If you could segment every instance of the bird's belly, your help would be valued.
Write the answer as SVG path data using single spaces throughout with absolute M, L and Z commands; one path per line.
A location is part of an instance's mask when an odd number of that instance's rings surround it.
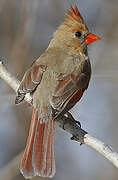
M 52 97 L 52 92 L 54 88 L 56 82 L 55 81 L 50 75 L 47 71 L 46 73 L 44 73 L 43 77 L 40 84 L 38 86 L 36 90 L 33 95 L 33 105 L 37 110 L 39 114 L 40 122 L 42 123 L 46 122 L 50 119 L 52 118 L 52 108 L 50 103 L 51 95 Z
M 36 90 L 33 95 L 33 103 L 34 107 L 39 108 L 46 106 L 51 106 L 50 103 L 50 99 L 52 95 L 53 90 L 54 91 L 56 84 L 57 83 L 55 78 L 47 71 L 48 72 L 45 72 L 42 79 L 40 84 L 38 86 Z

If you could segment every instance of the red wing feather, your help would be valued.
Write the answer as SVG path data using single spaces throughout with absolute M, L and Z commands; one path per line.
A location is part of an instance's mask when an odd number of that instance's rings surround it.
M 84 89 L 84 85 L 81 86 L 78 85 L 82 84 L 81 82 L 81 80 L 82 82 L 81 77 L 83 78 L 83 74 L 82 77 L 80 74 L 80 78 L 79 76 L 78 80 L 75 80 L 71 77 L 73 76 L 68 76 L 66 80 L 65 79 L 60 81 L 59 82 L 59 83 L 56 88 L 54 93 L 53 94 L 51 102 L 51 104 L 53 108 L 59 110 L 57 111 L 62 111 L 64 107 L 65 102 L 69 99 L 67 98 L 70 98 L 78 89 Z M 83 86 L 83 88 L 81 87 Z
M 31 93 L 35 91 L 37 87 L 40 84 L 44 71 L 45 73 L 46 67 L 45 65 L 38 65 L 34 63 L 31 67 L 25 74 L 21 82 L 20 87 L 19 86 L 17 93 L 18 91 L 18 95 L 16 97 L 15 104 L 17 104 L 21 102 L 21 100 L 22 102 L 24 98 L 26 94 L 27 93 Z
M 67 79 L 61 80 L 57 86 L 51 100 L 51 104 L 54 109 L 58 110 L 57 116 L 55 117 L 60 117 L 58 116 L 63 115 L 73 107 L 81 98 L 83 94 L 83 93 L 88 86 L 89 81 L 90 77 L 87 75 L 83 73 L 82 72 L 78 78 L 72 75 L 67 77 Z

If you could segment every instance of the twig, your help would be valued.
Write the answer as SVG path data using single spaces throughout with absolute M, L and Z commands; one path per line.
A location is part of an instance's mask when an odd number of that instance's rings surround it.
M 118 168 L 118 153 L 116 152 L 109 146 L 103 142 L 94 137 L 90 135 L 85 131 L 78 126 L 77 123 L 66 117 L 62 117 L 64 118 L 58 119 L 56 121 L 59 126 L 60 127 L 71 134 L 72 134 L 72 139 L 81 143 L 81 144 L 85 144 L 101 154 L 107 159 L 111 162 L 112 162 L 112 164 Z M 20 82 L 8 72 L 2 62 L 1 60 L 0 62 L 0 77 L 16 92 L 19 86 Z M 32 98 L 31 98 L 30 94 L 27 94 L 25 99 L 30 105 L 31 103 Z M 16 164 L 18 170 L 18 166 L 21 156 L 18 155 L 13 161 L 13 162 L 17 160 L 18 164 L 17 162 Z M 14 163 L 11 162 L 9 168 L 13 168 L 12 167 Z M 2 172 L 0 170 L 0 178 Z M 9 172 L 9 169 L 7 169 L 6 174 L 8 170 Z M 66 124 L 65 122 L 66 119 Z M 7 167 L 6 165 L 6 167 L 5 170 Z M 17 170 L 16 172 L 18 172 Z M 7 179 L 6 177 L 5 179 Z
M 64 119 L 61 119 L 57 121 L 58 125 L 62 128 L 64 127 L 64 131 L 65 130 L 68 132 L 73 135 L 71 139 L 72 139 L 81 143 L 81 144 L 85 144 L 93 149 L 98 152 L 111 162 L 112 162 L 112 164 L 118 168 L 118 153 L 114 151 L 112 147 L 109 146 L 103 142 L 94 137 L 90 135 L 85 131 L 78 126 L 74 121 L 72 121 L 68 118 L 66 118 L 66 124 L 64 124 Z
M 0 77 L 13 89 L 16 93 L 19 86 L 20 82 L 20 81 L 10 74 L 7 70 L 5 66 L 4 66 L 2 61 L 0 59 Z M 25 98 L 25 102 L 26 100 L 31 106 L 32 98 L 30 95 L 30 94 L 26 94 Z

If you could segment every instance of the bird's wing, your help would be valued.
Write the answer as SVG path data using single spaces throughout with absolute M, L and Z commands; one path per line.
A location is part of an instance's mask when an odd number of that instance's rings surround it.
M 23 101 L 24 98 L 27 93 L 33 93 L 36 89 L 39 84 L 40 84 L 43 74 L 46 70 L 47 66 L 45 65 L 38 65 L 35 63 L 32 64 L 32 65 L 27 71 L 24 76 L 18 89 L 16 98 L 15 103 L 16 104 L 17 104 Z
M 89 82 L 91 74 L 91 67 L 89 61 L 84 61 L 86 62 L 82 64 L 81 71 L 78 75 L 76 71 L 71 74 L 66 76 L 61 74 L 58 78 L 58 84 L 52 96 L 51 103 L 52 107 L 56 110 L 56 117 L 63 115 L 69 110 L 79 101 L 82 96 L 85 89 L 87 89 Z

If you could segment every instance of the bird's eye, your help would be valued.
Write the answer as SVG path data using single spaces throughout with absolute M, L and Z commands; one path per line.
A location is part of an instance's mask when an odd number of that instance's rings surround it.
M 82 35 L 83 34 L 79 31 L 75 33 L 75 36 L 80 38 Z

